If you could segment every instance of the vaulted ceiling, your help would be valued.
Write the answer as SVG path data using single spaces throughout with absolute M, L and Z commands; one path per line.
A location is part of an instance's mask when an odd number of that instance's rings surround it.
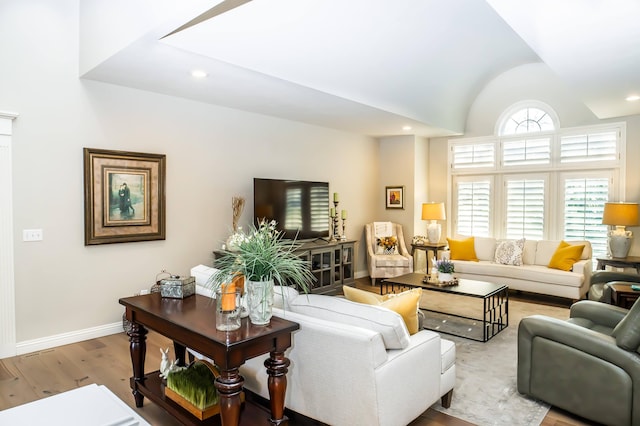
M 599 119 L 640 113 L 640 102 L 626 102 L 625 96 L 640 93 L 640 27 L 634 20 L 640 13 L 640 1 L 570 0 L 557 1 L 465 0 L 227 0 L 223 1 L 141 0 L 133 3 L 125 0 L 84 0 L 80 3 L 81 77 L 373 136 L 409 133 L 428 137 L 463 134 L 467 111 L 481 89 L 498 74 L 525 63 L 544 62 Z M 203 71 L 207 77 L 192 77 L 193 70 Z

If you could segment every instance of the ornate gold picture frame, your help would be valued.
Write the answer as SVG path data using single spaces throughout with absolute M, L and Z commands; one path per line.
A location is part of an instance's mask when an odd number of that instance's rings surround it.
M 84 190 L 85 212 L 85 245 L 156 240 L 165 240 L 165 181 L 166 155 L 152 154 L 84 148 Z

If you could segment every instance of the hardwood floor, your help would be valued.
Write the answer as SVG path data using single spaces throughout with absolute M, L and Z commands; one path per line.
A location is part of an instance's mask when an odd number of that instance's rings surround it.
M 0 410 L 16 406 L 92 383 L 103 384 L 131 407 L 135 407 L 129 384 L 129 378 L 132 374 L 128 337 L 124 332 L 118 334 L 58 347 L 33 353 L 0 360 Z M 147 343 L 146 370 L 150 371 L 159 368 L 161 357 L 160 348 L 173 347 L 170 341 L 157 333 L 149 332 Z M 467 426 L 472 424 L 433 410 L 429 409 L 413 422 L 410 426 Z M 144 406 L 136 410 L 151 424 L 161 426 L 178 426 L 179 423 L 157 406 L 146 400 Z M 542 426 L 578 426 L 591 424 L 563 411 L 552 408 L 543 421 Z M 358 280 L 357 287 L 377 292 L 377 288 L 371 287 L 368 279 Z M 567 302 L 550 298 L 538 298 L 537 302 L 547 304 L 559 304 Z M 526 297 L 514 293 L 513 298 Z M 300 424 L 292 421 L 289 424 Z

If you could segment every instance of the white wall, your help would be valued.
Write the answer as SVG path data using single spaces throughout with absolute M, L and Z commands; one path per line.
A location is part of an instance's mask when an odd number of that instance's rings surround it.
M 378 177 L 379 193 L 379 199 L 376 210 L 378 215 L 375 221 L 390 221 L 402 225 L 406 244 L 409 244 L 414 233 L 414 214 L 416 190 L 414 180 L 415 175 L 416 137 L 411 135 L 380 137 L 380 161 Z M 404 209 L 386 209 L 386 190 L 387 186 L 404 186 Z
M 161 269 L 185 275 L 194 264 L 211 264 L 213 251 L 226 238 L 231 227 L 231 198 L 237 194 L 248 200 L 240 224 L 248 224 L 252 215 L 252 177 L 267 177 L 329 181 L 330 191 L 341 193 L 340 209 L 348 209 L 347 237 L 361 239 L 364 223 L 376 220 L 376 207 L 382 201 L 378 181 L 378 143 L 371 138 L 151 93 L 78 78 L 78 0 L 57 0 L 54 5 L 46 1 L 0 2 L 0 37 L 3 41 L 3 65 L 0 69 L 0 108 L 21 114 L 14 122 L 13 143 L 14 224 L 17 342 L 26 342 L 119 322 L 123 311 L 117 300 L 152 285 Z M 167 240 L 161 241 L 84 246 L 83 147 L 167 154 Z M 43 228 L 43 242 L 22 242 L 22 229 Z M 364 253 L 358 244 L 357 273 L 365 273 Z
M 599 124 L 610 122 L 627 122 L 626 187 L 625 201 L 640 202 L 640 170 L 637 166 L 640 160 L 640 115 L 604 120 L 600 120 L 563 84 L 557 78 L 546 65 L 540 63 L 524 65 L 508 70 L 491 81 L 476 98 L 469 111 L 464 137 L 490 136 L 494 134 L 496 122 L 505 109 L 517 102 L 525 100 L 536 100 L 544 102 L 553 108 L 558 115 L 562 128 Z M 447 138 L 435 138 L 430 140 L 429 183 L 429 191 L 433 197 L 444 196 L 449 193 L 447 177 L 448 166 L 447 149 Z M 636 236 L 629 255 L 640 255 L 640 227 L 630 227 Z M 450 221 L 448 221 L 448 235 L 451 235 Z

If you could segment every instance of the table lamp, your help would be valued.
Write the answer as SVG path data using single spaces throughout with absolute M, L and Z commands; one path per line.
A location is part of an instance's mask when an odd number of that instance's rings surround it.
M 615 226 L 615 229 L 608 231 L 608 246 L 611 257 L 616 258 L 626 258 L 630 249 L 632 238 L 632 232 L 625 230 L 625 226 L 637 226 L 639 209 L 637 203 L 605 203 L 602 224 Z
M 446 219 L 444 204 L 445 203 L 439 202 L 422 203 L 422 220 L 429 220 L 430 222 L 427 227 L 427 235 L 429 243 L 434 244 L 438 243 L 440 241 L 441 233 L 441 225 L 437 221 Z

